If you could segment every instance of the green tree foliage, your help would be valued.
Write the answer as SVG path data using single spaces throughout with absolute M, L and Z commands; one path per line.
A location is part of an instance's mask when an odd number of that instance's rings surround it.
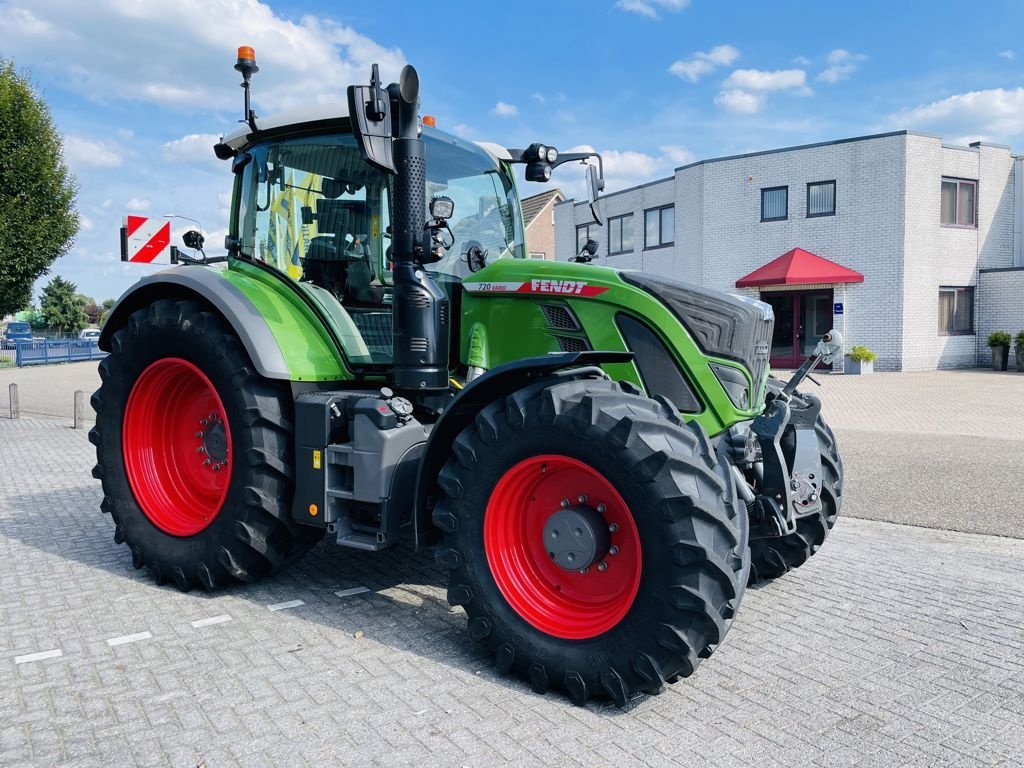
M 45 103 L 34 91 L 27 77 L 16 71 L 13 62 L 0 59 L 0 317 L 29 305 L 32 286 L 37 278 L 46 273 L 53 262 L 69 250 L 79 227 L 79 219 L 74 207 L 76 184 L 63 160 L 61 139 L 55 128 Z
M 43 289 L 41 305 L 48 328 L 65 332 L 77 332 L 86 325 L 87 319 L 76 291 L 76 285 L 56 275 Z
M 102 311 L 100 316 L 99 323 L 102 326 L 106 321 L 110 314 L 111 310 L 116 303 L 116 300 L 112 298 L 107 298 L 102 303 Z

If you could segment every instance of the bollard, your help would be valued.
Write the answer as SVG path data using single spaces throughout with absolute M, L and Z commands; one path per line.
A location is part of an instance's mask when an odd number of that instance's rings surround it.
M 84 391 L 80 390 L 76 390 L 74 393 L 74 429 L 80 429 L 84 427 L 85 408 Z
M 11 420 L 20 418 L 20 409 L 18 399 L 18 390 L 16 382 L 9 385 L 10 413 Z

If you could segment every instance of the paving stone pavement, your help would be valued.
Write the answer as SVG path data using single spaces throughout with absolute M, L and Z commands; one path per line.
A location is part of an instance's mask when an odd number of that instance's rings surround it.
M 402 549 L 376 554 L 339 550 L 327 541 L 282 574 L 265 582 L 212 595 L 155 586 L 146 574 L 132 569 L 127 548 L 113 544 L 111 520 L 99 513 L 100 489 L 88 474 L 94 459 L 85 435 L 52 420 L 0 421 L 0 765 L 137 766 L 467 765 L 660 766 L 1021 765 L 1024 752 L 1024 542 L 843 518 L 822 551 L 802 568 L 763 588 L 749 590 L 727 642 L 692 677 L 623 710 L 599 702 L 580 709 L 558 695 L 537 696 L 519 681 L 505 680 L 465 634 L 463 613 L 446 605 L 442 575 L 429 556 Z M 23 657 L 57 649 L 62 656 L 33 661 Z

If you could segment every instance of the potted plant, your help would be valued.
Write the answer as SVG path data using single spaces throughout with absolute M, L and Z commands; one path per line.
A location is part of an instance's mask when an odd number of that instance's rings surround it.
M 1018 372 L 1024 373 L 1024 330 L 1020 330 L 1014 338 L 1015 346 L 1016 368 Z
M 987 342 L 992 352 L 992 369 L 996 371 L 1006 371 L 1008 363 L 1010 342 L 1011 338 L 1009 333 L 1005 331 L 994 331 L 987 337 Z
M 863 345 L 853 345 L 849 354 L 847 355 L 848 361 L 845 372 L 855 375 L 864 375 L 873 373 L 873 363 L 877 355 L 867 347 Z

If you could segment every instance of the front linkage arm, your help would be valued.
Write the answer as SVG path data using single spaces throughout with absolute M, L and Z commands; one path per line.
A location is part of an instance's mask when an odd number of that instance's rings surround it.
M 785 536 L 796 531 L 797 519 L 821 511 L 820 491 L 822 479 L 822 470 L 815 424 L 821 405 L 820 400 L 812 395 L 803 395 L 797 400 L 793 400 L 794 391 L 820 361 L 831 363 L 842 351 L 842 336 L 833 329 L 819 341 L 812 356 L 807 359 L 776 397 L 771 399 L 762 414 L 753 421 L 751 428 L 758 440 L 762 456 L 760 492 L 754 501 L 762 520 L 769 521 L 776 535 Z M 789 425 L 794 428 L 796 441 L 788 461 L 781 442 Z

